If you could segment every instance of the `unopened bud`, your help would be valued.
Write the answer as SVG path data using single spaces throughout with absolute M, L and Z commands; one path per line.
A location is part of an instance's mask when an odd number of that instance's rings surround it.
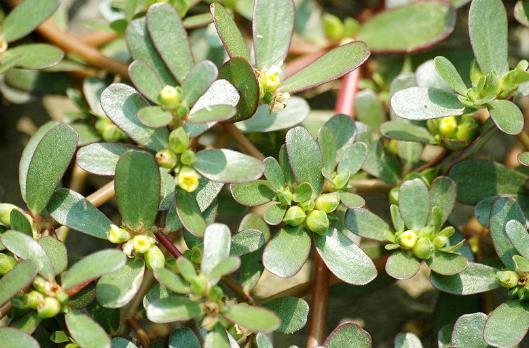
M 400 187 L 395 187 L 391 189 L 389 193 L 389 200 L 390 204 L 393 204 L 398 205 L 399 195 L 400 191 Z
M 434 247 L 433 244 L 430 239 L 423 237 L 418 239 L 415 245 L 412 250 L 415 256 L 420 259 L 425 259 L 423 260 L 429 259 L 432 255 L 434 251 Z
M 184 129 L 185 128 L 180 127 L 175 129 L 170 133 L 169 138 L 169 148 L 177 154 L 181 154 L 182 153 L 186 150 L 188 149 L 190 141 L 189 137 Z
M 38 317 L 42 319 L 51 318 L 55 316 L 60 313 L 61 309 L 61 305 L 59 301 L 55 298 L 53 297 L 45 297 L 43 301 L 40 302 L 37 308 L 37 311 Z
M 287 211 L 284 217 L 283 221 L 287 224 L 291 226 L 298 226 L 302 224 L 306 217 L 306 215 L 303 209 L 298 206 L 291 206 Z
M 152 246 L 145 254 L 145 260 L 147 267 L 151 270 L 153 270 L 157 268 L 163 268 L 165 264 L 165 257 L 162 251 L 156 246 Z
M 330 213 L 334 211 L 338 206 L 340 202 L 340 198 L 338 193 L 334 192 L 335 193 L 329 193 L 323 194 L 318 197 L 315 202 L 315 208 L 319 210 L 321 210 L 327 213 Z
M 178 175 L 178 183 L 179 187 L 188 192 L 194 192 L 198 187 L 199 183 L 199 179 L 198 175 L 192 168 L 188 167 L 182 167 L 179 172 Z
M 157 162 L 159 166 L 165 168 L 170 169 L 174 168 L 177 164 L 178 162 L 178 158 L 176 154 L 171 150 L 169 149 L 165 149 L 156 153 L 155 157 Z
M 101 133 L 103 139 L 108 142 L 116 142 L 124 138 L 125 136 L 122 130 L 115 125 L 111 123 L 108 123 L 103 129 Z
M 19 209 L 18 207 L 12 204 L 6 203 L 0 203 L 0 224 L 7 226 L 10 226 L 11 224 L 10 218 L 11 212 L 14 209 Z
M 44 297 L 40 292 L 33 290 L 26 294 L 27 308 L 29 308 L 36 309 L 40 303 L 44 301 Z
M 128 241 L 131 237 L 129 232 L 125 229 L 118 227 L 117 225 L 111 224 L 108 234 L 108 240 L 112 243 L 116 244 L 120 244 Z
M 133 245 L 133 249 L 135 253 L 139 253 L 141 254 L 145 253 L 150 249 L 153 244 L 152 240 L 148 236 L 142 235 L 136 235 L 132 240 Z
M 455 137 L 456 140 L 468 142 L 472 141 L 476 136 L 479 128 L 479 124 L 473 117 L 469 116 L 462 116 L 463 118 L 460 124 L 458 125 Z
M 291 204 L 293 199 L 293 195 L 291 191 L 288 189 L 284 189 L 284 190 L 277 193 L 277 200 L 283 205 L 287 205 L 287 206 Z
M 181 90 L 179 87 L 175 87 L 167 85 L 161 90 L 160 95 L 160 103 L 165 107 L 170 109 L 174 109 L 178 107 L 180 105 L 181 101 Z
M 412 230 L 408 230 L 403 232 L 397 237 L 397 241 L 403 249 L 411 249 L 416 245 L 418 237 L 417 236 L 416 232 Z
M 330 40 L 334 42 L 339 42 L 344 36 L 344 26 L 341 20 L 336 16 L 329 13 L 325 13 L 322 17 L 323 28 L 325 36 Z
M 440 135 L 444 138 L 450 138 L 454 135 L 457 128 L 457 121 L 455 117 L 454 116 L 450 116 L 441 119 L 438 124 L 439 130 Z
M 32 286 L 38 291 L 45 294 L 48 294 L 50 290 L 50 282 L 49 282 L 45 279 L 39 276 L 37 276 L 33 281 Z
M 0 254 L 0 275 L 3 275 L 11 271 L 16 264 L 17 263 L 14 257 L 1 253 Z
M 503 287 L 508 288 L 512 288 L 518 285 L 519 277 L 517 273 L 513 271 L 498 271 L 496 274 L 498 280 Z
M 344 31 L 343 36 L 346 37 L 351 37 L 355 36 L 358 31 L 360 27 L 360 26 L 359 22 L 355 19 L 351 17 L 346 17 L 343 22 L 344 26 Z
M 312 210 L 307 216 L 306 220 L 306 224 L 309 229 L 313 232 L 320 234 L 325 233 L 328 229 L 330 224 L 327 215 L 324 211 L 318 210 Z
M 65 304 L 69 299 L 69 297 L 67 293 L 63 290 L 61 288 L 60 292 L 59 290 L 55 296 L 55 297 L 61 304 Z
M 187 166 L 191 165 L 195 162 L 196 158 L 196 156 L 194 152 L 192 150 L 188 149 L 189 150 L 186 150 L 181 154 L 180 161 L 183 165 L 187 165 Z

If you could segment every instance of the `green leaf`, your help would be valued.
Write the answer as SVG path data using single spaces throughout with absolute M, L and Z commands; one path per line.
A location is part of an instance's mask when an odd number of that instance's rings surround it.
M 259 332 L 256 336 L 256 342 L 257 348 L 274 348 L 270 339 L 267 335 L 260 333 Z
M 206 336 L 204 340 L 204 348 L 231 348 L 231 344 L 229 343 L 229 339 L 225 330 L 221 325 L 216 325 L 213 331 L 210 331 Z
M 194 167 L 200 174 L 213 181 L 228 183 L 240 183 L 253 181 L 259 178 L 262 174 L 264 169 L 262 162 L 255 158 L 235 151 L 224 149 L 212 149 L 201 151 L 197 153 L 196 160 Z
M 331 179 L 335 168 L 337 159 L 337 151 L 335 139 L 331 129 L 327 127 L 323 127 L 319 129 L 318 138 L 318 143 L 321 151 L 322 159 L 322 167 L 321 171 L 324 176 Z
M 31 336 L 15 328 L 4 327 L 0 329 L 0 340 L 6 348 L 39 348 L 40 346 L 38 342 Z
M 78 311 L 70 310 L 65 316 L 65 321 L 70 334 L 77 344 L 82 348 L 111 348 L 111 340 L 102 327 L 87 315 Z
M 364 42 L 356 41 L 335 48 L 316 60 L 305 68 L 294 74 L 285 80 L 280 87 L 281 91 L 293 93 L 312 88 L 322 84 L 339 78 L 349 72 L 354 70 L 364 63 L 370 55 L 370 51 Z
M 25 200 L 28 206 L 34 214 L 39 214 L 44 210 L 54 191 L 69 165 L 77 146 L 78 136 L 76 132 L 69 126 L 65 124 L 59 124 L 46 132 L 34 149 L 27 170 L 27 174 L 25 182 Z
M 494 100 L 488 104 L 488 109 L 490 113 L 492 119 L 496 125 L 501 131 L 510 135 L 516 135 L 520 133 L 523 129 L 524 125 L 524 118 L 522 113 L 516 104 L 510 101 L 506 100 Z
M 498 283 L 496 273 L 498 269 L 485 265 L 469 262 L 467 267 L 463 272 L 450 276 L 446 276 L 434 273 L 431 274 L 431 282 L 434 287 L 440 290 L 451 294 L 460 295 L 470 295 L 485 292 L 500 287 L 500 284 Z
M 273 312 L 267 309 L 260 307 L 250 306 L 241 302 L 241 304 L 237 304 L 227 305 L 222 312 L 223 316 L 227 319 L 247 329 L 257 332 L 262 332 L 266 333 L 275 331 L 280 326 L 281 322 L 280 318 Z
M 176 86 L 176 81 L 155 47 L 146 26 L 146 18 L 142 18 L 131 21 L 127 26 L 126 34 L 125 36 L 128 50 L 133 59 L 146 63 L 151 69 L 156 71 L 158 77 L 164 85 Z
M 404 182 L 401 186 L 398 201 L 399 209 L 406 226 L 413 229 L 420 229 L 425 226 L 431 209 L 429 193 L 425 183 L 420 179 L 415 179 Z
M 39 273 L 50 281 L 56 275 L 52 262 L 40 244 L 31 237 L 23 233 L 15 231 L 7 231 L 1 235 L 0 240 L 5 247 L 14 254 L 24 260 L 32 260 L 37 264 Z
M 307 183 L 305 182 L 300 184 L 300 185 L 296 187 L 293 193 L 293 201 L 299 203 L 306 202 L 314 196 L 312 189 L 312 187 Z
M 211 61 L 205 60 L 195 65 L 187 75 L 182 84 L 182 99 L 189 107 L 195 104 L 196 101 L 205 93 L 215 80 L 217 78 L 218 72 L 217 68 Z
M 348 209 L 345 219 L 345 226 L 354 233 L 362 237 L 379 241 L 386 241 L 388 232 L 391 232 L 390 226 L 382 219 L 367 209 L 359 208 L 357 209 Z
M 160 174 L 157 163 L 149 153 L 137 150 L 129 150 L 120 157 L 116 167 L 115 185 L 116 197 L 123 224 L 127 225 L 130 228 L 138 230 L 148 229 L 154 224 L 158 211 L 160 196 Z
M 518 154 L 517 158 L 520 163 L 521 164 L 525 166 L 529 166 L 529 152 L 523 152 L 519 154 Z
M 164 127 L 168 125 L 173 119 L 172 113 L 158 106 L 148 106 L 140 109 L 137 115 L 139 119 L 145 126 L 155 128 Z
M 146 16 L 147 22 L 147 28 L 151 38 L 158 52 L 169 69 L 172 73 L 179 81 L 183 81 L 186 76 L 193 66 L 193 59 L 186 32 L 178 15 L 173 6 L 165 3 L 161 3 L 150 6 Z
M 299 271 L 309 256 L 311 244 L 311 240 L 308 232 L 300 228 L 285 227 L 280 229 L 276 236 L 269 242 L 265 248 L 263 256 L 263 263 L 267 270 L 276 275 L 284 278 L 291 277 Z
M 309 306 L 307 302 L 301 298 L 289 297 L 282 297 L 266 302 L 263 306 L 273 311 L 281 320 L 281 324 L 275 331 L 286 334 L 290 334 L 301 330 L 306 324 L 309 311 Z
M 246 230 L 243 230 L 232 236 L 232 245 L 230 253 L 231 255 L 240 256 L 253 252 L 259 249 L 265 242 L 265 238 L 262 232 L 258 230 L 254 229 L 250 229 Z
M 138 346 L 131 342 L 121 337 L 114 337 L 111 342 L 112 344 L 111 348 L 138 348 Z
M 425 144 L 436 144 L 437 142 L 433 135 L 424 127 L 408 122 L 404 120 L 394 120 L 383 123 L 380 128 L 381 133 L 388 138 L 405 141 L 417 142 Z
M 465 109 L 464 105 L 460 102 L 455 94 L 436 88 L 412 87 L 396 92 L 391 99 L 391 106 L 396 115 L 403 118 L 413 120 L 423 120 L 453 116 L 462 115 Z
M 526 221 L 522 210 L 514 199 L 507 197 L 500 197 L 495 202 L 491 210 L 490 227 L 490 234 L 497 254 L 503 263 L 509 268 L 514 268 L 514 264 L 512 260 L 512 256 L 519 254 L 506 234 L 506 226 L 509 221 L 516 220 L 525 225 Z
M 359 208 L 364 207 L 366 203 L 364 199 L 359 195 L 353 193 L 347 192 L 343 192 L 343 191 L 339 193 L 341 202 L 348 208 Z
M 50 260 L 52 264 L 55 274 L 59 274 L 63 272 L 67 267 L 68 263 L 67 250 L 64 244 L 56 239 L 50 236 L 42 237 L 38 242 L 43 249 Z
M 366 160 L 368 151 L 366 144 L 360 142 L 356 142 L 348 145 L 343 148 L 343 153 L 337 168 L 337 173 L 343 173 L 348 172 L 352 175 L 356 174 L 362 167 Z
M 321 173 L 322 164 L 322 157 L 318 144 L 306 129 L 302 127 L 297 127 L 288 131 L 286 137 L 286 147 L 290 166 L 298 182 L 301 183 L 306 182 L 310 184 L 316 194 L 318 194 L 322 191 L 323 185 L 323 177 Z
M 430 186 L 430 202 L 432 207 L 436 206 L 440 208 L 442 213 L 442 220 L 443 224 L 448 218 L 452 211 L 455 204 L 457 193 L 457 186 L 455 182 L 451 178 L 447 177 L 439 177 L 434 179 Z
M 55 191 L 48 206 L 48 210 L 53 219 L 61 224 L 94 237 L 102 239 L 107 239 L 109 230 L 112 223 L 101 211 L 96 208 L 80 194 L 74 191 L 64 188 L 62 188 Z
M 179 328 L 172 331 L 169 337 L 169 341 L 168 342 L 169 348 L 201 348 L 200 343 L 198 339 L 192 329 L 185 327 Z
M 0 58 L 0 64 L 7 64 L 12 60 L 14 60 L 13 67 L 17 67 L 25 69 L 36 70 L 52 67 L 60 62 L 64 56 L 64 54 L 62 50 L 54 46 L 46 44 L 24 44 L 10 49 L 3 54 Z
M 128 259 L 125 265 L 111 273 L 106 274 L 101 277 L 97 283 L 96 290 L 96 295 L 98 303 L 104 307 L 109 308 L 119 308 L 123 307 L 131 301 L 136 294 L 140 287 L 142 282 L 145 270 L 145 263 L 143 259 L 135 258 Z
M 176 199 L 176 210 L 179 218 L 184 227 L 190 232 L 194 235 L 198 237 L 202 237 L 206 228 L 206 222 L 202 216 L 201 211 L 195 198 L 192 193 L 187 192 L 179 188 L 175 189 Z
M 203 123 L 214 122 L 225 121 L 231 118 L 236 114 L 237 110 L 233 106 L 229 105 L 214 105 L 199 109 L 194 111 L 189 115 L 188 122 L 197 123 Z
M 223 224 L 214 223 L 207 227 L 204 233 L 204 247 L 201 266 L 201 272 L 207 274 L 209 273 L 224 260 L 229 257 L 231 244 L 231 234 L 229 228 Z
M 440 2 L 420 2 L 381 12 L 373 17 L 361 26 L 357 36 L 359 40 L 365 41 L 372 51 L 376 53 L 410 53 L 428 48 L 443 40 L 453 31 L 455 23 L 455 12 L 448 3 Z
M 486 325 L 487 315 L 483 313 L 476 313 L 466 314 L 459 317 L 454 325 L 451 344 L 455 347 L 482 348 L 489 348 L 483 337 L 483 333 Z
M 478 0 L 472 2 L 469 13 L 469 30 L 470 38 L 475 57 L 482 71 L 486 74 L 493 71 L 500 75 L 508 71 L 508 64 L 507 60 L 508 56 L 508 26 L 505 8 L 500 0 Z M 487 22 L 487 26 L 482 24 Z
M 333 274 L 344 282 L 355 285 L 363 285 L 368 283 L 374 279 L 377 275 L 376 269 L 370 258 L 351 240 L 335 228 L 331 228 L 324 235 L 314 234 L 314 241 L 318 252 L 327 266 Z
M 243 184 L 234 184 L 230 185 L 230 190 L 234 199 L 239 203 L 246 206 L 256 206 L 264 204 L 271 201 L 275 197 L 275 193 L 270 186 L 269 181 L 261 180 L 257 180 L 252 182 Z
M 180 276 L 165 268 L 156 268 L 153 272 L 155 277 L 157 281 L 168 289 L 176 293 L 183 294 L 189 294 L 190 290 L 189 286 L 184 282 Z
M 338 157 L 341 157 L 343 150 L 354 140 L 354 136 L 356 131 L 356 125 L 350 116 L 342 114 L 334 116 L 325 122 L 324 126 L 332 131 L 337 149 Z
M 126 262 L 126 258 L 121 250 L 112 249 L 108 249 L 93 253 L 85 257 L 70 267 L 62 276 L 62 287 L 68 289 L 87 281 L 94 279 L 115 271 L 124 266 Z
M 264 176 L 266 177 L 267 181 L 275 191 L 282 189 L 286 184 L 286 180 L 283 172 L 279 163 L 275 158 L 271 157 L 266 157 L 263 162 L 264 166 Z
M 31 223 L 28 219 L 29 217 L 27 216 L 18 209 L 12 209 L 9 217 L 10 221 L 10 229 L 17 231 L 22 232 L 30 236 L 33 236 L 32 220 Z
M 529 326 L 529 308 L 527 304 L 516 300 L 513 300 L 502 304 L 490 313 L 485 325 L 484 334 L 485 341 L 490 345 L 502 347 L 509 347 L 516 346 L 524 337 L 527 333 Z
M 164 86 L 162 82 L 159 78 L 156 72 L 146 63 L 140 60 L 136 60 L 130 64 L 128 69 L 130 78 L 137 90 L 150 101 L 156 104 L 160 103 L 159 102 L 159 97 L 160 93 Z
M 273 204 L 269 206 L 268 206 L 265 211 L 264 218 L 267 224 L 274 226 L 275 225 L 279 225 L 282 221 L 287 209 L 287 208 L 279 204 Z
M 399 333 L 395 338 L 395 348 L 423 348 L 422 344 L 420 340 L 415 334 L 411 333 Z
M 111 85 L 104 90 L 101 96 L 101 105 L 107 116 L 120 128 L 138 143 L 152 150 L 157 151 L 161 150 L 167 147 L 168 136 L 169 134 L 167 128 L 151 128 L 143 125 L 137 115 L 140 110 L 149 105 L 132 87 L 120 83 L 116 83 Z
M 387 274 L 396 279 L 408 279 L 412 277 L 419 271 L 420 265 L 420 261 L 415 258 L 411 253 L 404 251 L 399 250 L 391 254 L 388 258 L 385 267 Z
M 237 115 L 231 120 L 234 122 L 241 121 L 250 118 L 256 112 L 259 101 L 259 84 L 253 68 L 250 64 L 247 59 L 240 57 L 235 57 L 226 62 L 219 70 L 219 78 L 227 80 L 236 88 L 240 95 L 240 99 L 237 105 Z
M 386 119 L 386 114 L 385 107 L 382 102 L 378 95 L 373 91 L 369 89 L 365 89 L 358 92 L 354 100 L 354 107 L 356 118 L 359 121 L 364 123 L 368 125 L 372 128 L 377 131 L 379 130 L 380 126 Z
M 310 111 L 309 107 L 306 101 L 302 98 L 294 96 L 288 100 L 284 109 L 278 112 L 271 112 L 269 105 L 260 105 L 254 115 L 250 118 L 244 121 L 235 124 L 239 129 L 245 132 L 270 132 L 294 127 L 304 121 L 308 115 Z
M 524 187 L 525 183 L 529 178 L 528 176 L 517 171 L 512 170 L 506 167 L 501 164 L 486 160 L 476 159 L 464 161 L 456 164 L 450 171 L 449 176 L 456 182 L 458 189 L 458 199 L 461 203 L 474 205 L 483 199 L 492 196 L 514 194 L 528 192 Z M 481 173 L 477 177 L 475 173 Z
M 239 231 L 250 230 L 256 230 L 260 231 L 263 235 L 267 242 L 270 238 L 270 230 L 268 226 L 261 216 L 250 212 L 243 217 L 241 221 L 238 229 Z
M 453 275 L 464 271 L 468 264 L 467 260 L 464 256 L 457 254 L 453 253 L 449 253 L 441 251 L 436 251 L 430 259 L 426 260 L 426 262 L 432 271 L 439 274 L 446 275 Z
M 27 35 L 54 13 L 60 4 L 60 0 L 26 0 L 12 10 L 3 22 L 3 35 L 7 42 L 12 42 L 21 38 Z
M 118 161 L 121 155 L 131 148 L 129 145 L 117 143 L 94 143 L 82 147 L 78 150 L 76 163 L 84 170 L 95 175 L 112 176 L 115 174 L 115 169 Z
M 0 305 L 3 305 L 33 281 L 39 270 L 39 264 L 38 264 L 32 260 L 25 260 L 16 264 L 12 270 L 3 276 L 0 280 Z
M 442 78 L 450 88 L 459 94 L 465 96 L 468 88 L 459 74 L 457 70 L 453 64 L 449 60 L 441 56 L 439 56 L 434 59 L 435 67 L 437 72 Z
M 372 340 L 370 335 L 364 330 L 358 326 L 355 322 L 351 321 L 344 321 L 333 330 L 322 345 L 326 348 L 341 348 L 351 346 L 349 347 L 362 348 L 370 348 L 372 345 Z
M 219 3 L 213 3 L 210 8 L 217 32 L 223 43 L 224 47 L 231 58 L 236 57 L 242 57 L 249 61 L 250 61 L 250 55 L 243 36 L 233 18 L 231 14 Z
M 518 0 L 514 8 L 514 16 L 518 22 L 527 27 L 529 26 L 529 15 L 528 17 L 529 9 L 529 3 L 525 0 Z
M 151 303 L 149 303 L 146 309 L 147 316 L 150 321 L 157 323 L 168 323 L 176 321 L 186 321 L 198 317 L 202 315 L 202 308 L 200 303 L 194 302 L 187 297 L 177 296 L 170 296 L 170 297 L 159 299 Z
M 273 65 L 281 66 L 287 55 L 293 30 L 295 10 L 294 4 L 292 0 L 255 0 L 253 15 L 253 40 L 256 64 L 258 68 L 267 68 Z
M 525 225 L 521 223 L 517 220 L 508 221 L 505 227 L 505 232 L 512 244 L 519 253 L 525 258 L 529 258 L 529 234 Z

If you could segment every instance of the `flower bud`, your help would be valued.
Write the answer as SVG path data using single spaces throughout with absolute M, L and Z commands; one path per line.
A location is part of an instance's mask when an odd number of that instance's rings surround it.
M 44 301 L 44 297 L 39 291 L 32 290 L 27 293 L 17 297 L 13 298 L 11 302 L 13 307 L 21 309 L 36 309 L 39 304 Z
M 397 237 L 397 241 L 403 249 L 411 249 L 416 245 L 418 237 L 417 236 L 416 232 L 412 230 L 408 230 L 403 232 Z
M 37 311 L 38 317 L 42 319 L 51 318 L 57 315 L 61 310 L 61 305 L 59 301 L 55 298 L 53 297 L 45 297 L 43 301 L 40 302 L 37 308 Z
M 108 123 L 103 129 L 101 133 L 103 139 L 108 142 L 116 142 L 124 138 L 126 136 L 125 135 L 121 129 L 115 125 L 111 123 Z
M 144 235 L 136 235 L 132 240 L 133 245 L 133 249 L 135 253 L 139 253 L 142 254 L 147 252 L 153 245 L 153 243 L 149 237 Z
M 334 42 L 339 42 L 344 36 L 344 26 L 342 22 L 338 17 L 334 15 L 329 13 L 325 13 L 322 17 L 323 28 L 325 36 L 330 40 Z
M 176 154 L 172 151 L 169 149 L 165 149 L 156 153 L 156 154 L 155 158 L 159 166 L 165 168 L 170 169 L 174 168 L 177 164 L 178 162 L 178 158 Z
M 400 187 L 395 187 L 391 189 L 389 193 L 389 200 L 390 204 L 393 204 L 398 205 L 399 194 L 400 192 Z
M 120 244 L 128 241 L 131 237 L 129 232 L 125 229 L 118 227 L 117 225 L 111 224 L 108 234 L 108 240 L 112 243 L 116 244 Z
M 496 274 L 498 280 L 503 287 L 508 288 L 512 288 L 518 285 L 519 277 L 517 273 L 513 271 L 498 271 Z
M 351 37 L 355 36 L 358 31 L 360 27 L 360 26 L 359 22 L 355 19 L 351 17 L 346 17 L 343 22 L 344 26 L 344 31 L 343 36 L 346 37 Z
M 343 189 L 344 188 L 348 185 L 350 177 L 350 173 L 347 171 L 334 175 L 332 182 L 334 189 L 339 190 Z
M 67 293 L 64 290 L 60 289 L 55 296 L 55 297 L 61 304 L 65 304 L 69 299 L 69 297 Z
M 298 226 L 302 224 L 306 217 L 306 215 L 303 209 L 302 209 L 298 206 L 291 206 L 287 211 L 283 219 L 283 221 L 287 224 L 291 226 Z
M 187 165 L 187 166 L 191 165 L 195 162 L 196 158 L 196 156 L 194 152 L 192 150 L 188 149 L 181 154 L 180 161 L 183 165 Z
M 208 294 L 208 298 L 210 301 L 217 302 L 221 301 L 224 296 L 224 293 L 222 289 L 218 286 L 214 286 L 209 292 Z
M 175 129 L 170 133 L 169 138 L 169 148 L 174 152 L 177 154 L 180 154 L 184 152 L 189 146 L 190 141 L 189 137 L 184 129 L 185 128 L 180 127 Z
M 469 116 L 463 116 L 462 122 L 458 125 L 455 137 L 456 140 L 468 142 L 472 141 L 476 136 L 478 132 L 479 124 L 473 117 Z
M 445 236 L 439 235 L 438 235 L 433 239 L 433 243 L 436 249 L 440 249 L 444 247 L 448 244 L 449 240 L 449 238 Z
M 178 175 L 178 183 L 179 187 L 188 192 L 194 192 L 198 187 L 199 183 L 199 179 L 198 175 L 192 168 L 188 167 L 182 167 L 179 172 Z
M 193 293 L 198 294 L 202 294 L 206 291 L 207 287 L 207 280 L 205 276 L 201 274 L 200 274 L 190 280 L 191 285 L 191 289 Z
M 170 109 L 174 109 L 178 107 L 180 105 L 181 101 L 181 90 L 179 87 L 175 87 L 167 85 L 161 90 L 160 95 L 160 103 L 165 107 Z
M 153 246 L 149 248 L 149 249 L 145 254 L 145 260 L 147 267 L 151 270 L 153 270 L 157 268 L 163 268 L 165 264 L 165 257 L 162 251 L 156 246 Z
M 439 130 L 440 135 L 444 138 L 450 138 L 454 135 L 457 128 L 457 121 L 455 117 L 454 116 L 451 116 L 440 119 L 438 124 Z
M 423 260 L 429 259 L 432 255 L 434 251 L 434 247 L 433 244 L 430 239 L 424 237 L 420 237 L 417 241 L 412 250 L 415 256 L 420 259 L 425 259 Z
M 11 226 L 10 215 L 12 210 L 15 209 L 19 209 L 18 207 L 12 204 L 6 203 L 0 203 L 0 224 L 7 226 Z
M 329 193 L 323 194 L 318 197 L 315 202 L 315 208 L 319 210 L 321 210 L 327 213 L 330 213 L 334 211 L 338 206 L 340 202 L 340 198 L 338 193 L 334 192 L 335 193 Z
M 307 216 L 306 220 L 306 224 L 309 229 L 313 232 L 321 234 L 325 233 L 328 229 L 330 224 L 327 215 L 324 211 L 318 210 L 312 210 Z
M 38 276 L 34 279 L 32 284 L 35 289 L 41 293 L 47 294 L 50 290 L 50 283 L 45 279 L 39 276 Z
M 12 256 L 1 253 L 0 254 L 0 275 L 3 275 L 11 271 L 16 264 L 16 260 Z
M 291 191 L 287 188 L 277 193 L 277 200 L 283 205 L 287 205 L 287 206 L 291 204 L 293 199 L 293 195 Z

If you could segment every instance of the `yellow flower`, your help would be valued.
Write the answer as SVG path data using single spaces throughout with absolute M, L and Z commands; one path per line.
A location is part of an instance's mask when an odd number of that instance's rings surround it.
M 261 87 L 264 92 L 273 92 L 280 86 L 281 80 L 281 68 L 275 65 L 268 68 L 265 68 L 260 72 L 259 77 L 259 82 Z
M 412 230 L 408 230 L 404 232 L 399 236 L 399 243 L 403 249 L 410 249 L 414 247 L 416 243 L 418 238 L 416 233 Z
M 137 235 L 132 239 L 134 252 L 143 254 L 144 253 L 148 251 L 154 243 L 153 243 L 152 239 L 147 236 L 143 235 Z
M 180 105 L 181 99 L 181 92 L 179 87 L 175 87 L 167 85 L 161 90 L 160 95 L 160 101 L 163 106 L 173 109 L 178 107 Z
M 199 183 L 199 179 L 198 175 L 192 168 L 188 167 L 182 167 L 179 173 L 178 174 L 178 185 L 184 190 L 188 192 L 194 192 L 197 188 Z
M 444 118 L 439 121 L 439 131 L 441 136 L 445 138 L 450 138 L 455 132 L 457 128 L 457 121 L 455 117 L 454 116 L 451 116 Z
M 108 234 L 108 240 L 112 243 L 118 244 L 123 243 L 129 240 L 131 237 L 128 231 L 113 224 L 111 224 Z

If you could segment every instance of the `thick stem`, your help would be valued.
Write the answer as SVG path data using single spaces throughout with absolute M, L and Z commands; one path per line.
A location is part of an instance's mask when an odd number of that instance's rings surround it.
M 114 197 L 115 193 L 114 186 L 114 181 L 112 180 L 93 193 L 86 197 L 86 199 L 96 207 L 98 207 L 104 204 Z
M 264 160 L 265 157 L 255 146 L 236 126 L 231 123 L 221 123 L 224 128 L 234 139 L 241 147 L 243 151 L 252 156 L 260 160 Z
M 169 238 L 168 238 L 163 232 L 159 231 L 155 233 L 156 238 L 165 248 L 171 255 L 178 259 L 182 256 L 182 254 Z

